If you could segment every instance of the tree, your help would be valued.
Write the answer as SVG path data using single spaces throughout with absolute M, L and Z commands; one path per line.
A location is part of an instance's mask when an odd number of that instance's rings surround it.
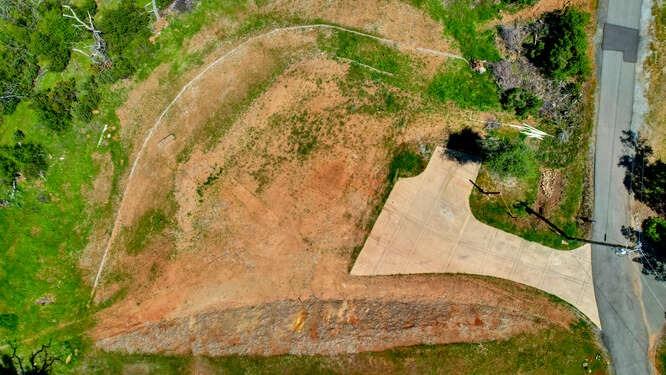
M 503 177 L 516 177 L 520 178 L 526 176 L 535 170 L 536 166 L 533 153 L 525 143 L 523 137 L 511 137 L 496 132 L 491 134 L 482 141 L 482 146 L 484 161 L 485 165 L 492 171 Z
M 644 221 L 642 227 L 645 240 L 662 251 L 666 251 L 666 219 L 659 217 L 650 217 Z
M 47 375 L 51 373 L 53 366 L 60 358 L 49 353 L 50 345 L 43 344 L 40 349 L 32 352 L 27 359 L 20 356 L 17 352 L 17 347 L 15 343 L 8 343 L 11 349 L 11 353 L 3 353 L 0 357 L 0 373 L 10 375 Z
M 525 45 L 527 56 L 535 65 L 539 67 L 549 76 L 560 80 L 573 76 L 586 76 L 590 70 L 590 65 L 587 55 L 587 39 L 585 28 L 589 21 L 589 14 L 570 8 L 545 14 L 541 20 L 542 28 L 536 28 L 540 31 L 535 32 L 533 41 Z
M 10 20 L 0 20 L 0 109 L 3 113 L 8 114 L 13 112 L 20 101 L 29 95 L 33 87 L 33 83 L 38 74 L 39 68 L 36 57 L 28 48 L 30 38 L 28 30 L 23 26 L 19 26 L 13 22 L 20 22 L 14 19 Z
M 102 38 L 102 33 L 95 25 L 90 11 L 87 11 L 87 18 L 85 21 L 81 19 L 73 8 L 68 5 L 63 5 L 64 10 L 63 17 L 75 20 L 76 22 L 75 27 L 83 28 L 85 30 L 91 33 L 94 43 L 89 46 L 90 53 L 75 48 L 74 51 L 78 52 L 88 57 L 96 64 L 103 67 L 107 67 L 111 65 L 111 61 L 107 55 L 106 46 L 106 42 L 104 38 Z
M 504 109 L 511 110 L 521 119 L 526 117 L 529 115 L 536 115 L 542 105 L 542 100 L 532 93 L 524 89 L 516 87 L 505 91 L 502 95 L 501 102 Z
M 11 198 L 18 188 L 17 183 L 19 177 L 23 176 L 27 178 L 36 178 L 43 175 L 48 168 L 47 153 L 42 145 L 29 142 L 18 142 L 12 146 L 6 145 L 0 146 L 0 199 L 7 199 Z
M 49 69 L 56 72 L 63 71 L 66 67 L 69 61 L 71 53 L 70 46 L 77 38 L 77 32 L 61 14 L 59 7 L 45 11 L 35 26 L 35 30 L 31 32 L 31 50 L 49 62 Z
M 147 39 L 151 36 L 150 23 L 150 18 L 143 8 L 137 6 L 134 0 L 122 0 L 117 7 L 106 9 L 100 16 L 99 27 L 103 31 L 111 58 L 114 62 L 112 74 L 114 79 L 125 78 L 135 72 L 140 62 L 144 61 L 147 54 L 152 51 L 152 46 Z
M 55 131 L 61 132 L 68 128 L 72 119 L 72 106 L 76 99 L 76 89 L 74 79 L 59 81 L 54 87 L 38 93 L 34 96 L 34 103 L 40 114 L 41 119 L 46 123 L 46 126 Z

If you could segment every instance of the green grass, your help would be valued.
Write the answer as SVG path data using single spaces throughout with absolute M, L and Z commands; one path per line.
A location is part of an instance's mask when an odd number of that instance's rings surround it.
M 521 179 L 516 180 L 517 185 L 510 189 L 497 187 L 495 179 L 489 172 L 486 167 L 482 167 L 477 178 L 476 183 L 487 191 L 501 191 L 501 195 L 484 195 L 474 188 L 469 199 L 471 210 L 476 219 L 501 230 L 518 235 L 530 241 L 534 241 L 553 248 L 567 250 L 576 248 L 582 244 L 578 241 L 569 240 L 548 228 L 534 217 L 529 215 L 523 208 L 516 206 L 520 201 L 532 206 L 536 199 L 539 179 L 538 169 Z M 548 214 L 548 218 L 570 236 L 580 236 L 580 229 L 573 216 L 578 212 L 583 186 L 576 181 L 565 187 L 569 189 L 563 191 L 564 196 L 558 207 Z
M 662 335 L 657 346 L 655 357 L 655 365 L 659 374 L 665 374 L 666 366 L 666 335 L 662 334 Z
M 174 374 L 188 373 L 187 368 L 193 368 L 195 362 L 214 373 L 235 374 L 458 374 L 583 374 L 582 363 L 587 360 L 594 375 L 607 373 L 607 365 L 603 357 L 596 359 L 600 354 L 595 335 L 586 322 L 580 321 L 568 328 L 554 327 L 531 334 L 521 334 L 510 339 L 470 344 L 424 345 L 405 347 L 384 351 L 332 356 L 308 356 L 286 355 L 266 357 L 248 356 L 234 356 L 214 358 L 139 356 L 128 356 L 100 353 L 90 359 L 83 373 L 120 373 L 124 370 L 140 369 L 147 373 Z M 100 371 L 109 368 L 111 372 Z
M 444 25 L 444 33 L 451 37 L 457 42 L 457 46 L 465 58 L 492 61 L 497 61 L 500 57 L 494 41 L 495 33 L 494 29 L 481 30 L 481 25 L 499 16 L 499 10 L 504 8 L 503 3 L 497 3 L 493 0 L 454 0 L 445 3 L 440 0 L 409 0 L 412 4 L 425 10 L 431 17 Z
M 430 97 L 440 102 L 452 101 L 462 108 L 467 108 L 481 110 L 499 109 L 499 91 L 497 86 L 490 74 L 479 74 L 474 72 L 465 62 L 457 60 L 451 60 L 446 63 L 441 71 L 436 74 L 430 83 L 427 91 Z
M 138 254 L 148 243 L 152 238 L 161 233 L 171 224 L 169 216 L 164 211 L 156 209 L 152 209 L 143 214 L 133 226 L 128 228 L 124 228 L 123 238 L 125 236 L 125 251 L 132 255 Z
M 60 135 L 56 135 L 41 125 L 29 102 L 23 101 L 11 116 L 4 116 L 0 134 L 3 143 L 8 142 L 15 130 L 21 128 L 26 134 L 26 139 L 44 144 L 52 158 L 44 180 L 22 185 L 17 204 L 0 210 L 0 226 L 2 233 L 0 240 L 0 313 L 10 313 L 18 316 L 18 325 L 12 330 L 0 329 L 0 336 L 10 339 L 27 340 L 26 348 L 43 343 L 51 339 L 55 340 L 54 352 L 71 352 L 82 347 L 81 334 L 91 324 L 86 308 L 89 289 L 82 283 L 78 263 L 78 258 L 87 241 L 91 221 L 97 211 L 88 207 L 81 193 L 96 172 L 91 156 L 94 151 L 95 141 L 83 135 L 88 132 L 79 128 L 80 124 Z M 51 295 L 56 302 L 43 306 L 35 305 L 35 300 L 46 295 Z
M 370 38 L 342 31 L 334 31 L 330 37 L 319 36 L 318 41 L 319 48 L 329 53 L 335 58 L 347 59 L 359 63 L 367 65 L 390 74 L 383 74 L 353 63 L 350 64 L 349 77 L 354 82 L 369 80 L 385 83 L 406 90 L 414 89 L 418 85 L 415 76 L 415 62 L 408 56 L 390 47 Z
M 71 372 L 77 374 L 86 375 L 127 374 L 144 374 L 179 375 L 189 373 L 188 369 L 191 362 L 189 358 L 166 356 L 131 355 L 93 351 Z
M 538 242 L 557 249 L 571 249 L 581 245 L 578 241 L 567 240 L 546 226 L 520 206 L 521 202 L 531 207 L 536 203 L 540 176 L 540 166 L 532 149 L 535 145 L 531 143 L 527 145 L 526 165 L 527 169 L 525 174 L 519 177 L 503 177 L 498 175 L 490 169 L 491 164 L 484 163 L 475 182 L 486 191 L 500 191 L 500 195 L 485 195 L 474 188 L 470 196 L 470 207 L 475 217 L 482 222 L 510 233 L 516 234 L 528 240 Z M 565 178 L 562 190 L 562 198 L 556 207 L 547 213 L 547 218 L 571 236 L 580 236 L 579 230 L 575 217 L 579 210 L 583 193 L 584 165 L 573 164 L 562 173 Z M 514 137 L 521 142 L 529 142 L 513 131 L 504 131 L 505 136 Z M 504 184 L 498 184 L 498 181 L 507 181 L 512 180 L 511 187 Z
M 411 149 L 404 146 L 396 151 L 390 164 L 389 165 L 389 170 L 387 178 L 388 183 L 392 186 L 398 178 L 411 177 L 418 175 L 424 170 L 427 163 L 423 156 L 417 153 Z

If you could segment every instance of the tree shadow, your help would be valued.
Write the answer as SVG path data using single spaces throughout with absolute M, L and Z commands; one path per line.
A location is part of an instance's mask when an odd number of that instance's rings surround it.
M 651 161 L 653 154 L 652 148 L 648 145 L 646 140 L 632 131 L 623 131 L 621 138 L 621 143 L 630 151 L 625 155 L 621 156 L 618 165 L 625 168 L 625 175 L 623 181 L 625 188 L 638 200 L 652 208 L 660 215 L 666 215 L 666 164 L 661 160 Z
M 578 241 L 586 243 L 593 244 L 610 247 L 622 247 L 622 245 L 618 244 L 601 241 L 591 240 L 583 238 L 572 236 L 568 234 L 561 228 L 551 221 L 541 213 L 531 208 L 529 204 L 523 201 L 520 201 L 515 204 L 515 208 L 516 207 L 524 209 L 526 213 L 535 217 L 546 224 L 552 231 L 556 233 L 563 238 L 567 240 Z
M 467 127 L 456 133 L 451 133 L 446 141 L 444 154 L 448 158 L 462 164 L 470 162 L 480 162 L 482 154 L 481 141 L 481 136 L 475 131 L 468 127 Z
M 662 243 L 655 243 L 647 239 L 644 235 L 643 230 L 636 229 L 628 226 L 622 226 L 622 235 L 629 241 L 633 243 L 641 242 L 640 251 L 632 257 L 632 261 L 641 264 L 641 272 L 645 275 L 651 275 L 658 281 L 666 281 L 666 271 L 665 267 L 666 259 L 665 253 L 666 253 L 665 245 Z M 645 223 L 644 221 L 643 227 L 645 227 Z

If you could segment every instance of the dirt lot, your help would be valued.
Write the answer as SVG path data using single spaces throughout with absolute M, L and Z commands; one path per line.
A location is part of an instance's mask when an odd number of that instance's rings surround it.
M 167 228 L 150 238 L 139 253 L 129 254 L 122 236 L 114 243 L 97 301 L 109 300 L 111 306 L 101 311 L 92 334 L 99 348 L 135 352 L 192 353 L 210 355 L 233 354 L 332 353 L 379 350 L 398 345 L 474 341 L 501 338 L 555 324 L 565 327 L 576 318 L 569 310 L 532 289 L 507 282 L 459 275 L 392 277 L 351 277 L 348 272 L 352 249 L 363 244 L 370 214 L 386 179 L 390 145 L 399 142 L 429 143 L 441 138 L 458 113 L 427 113 L 405 110 L 409 115 L 397 122 L 395 115 L 364 109 L 381 87 L 369 83 L 361 96 L 345 85 L 349 65 L 327 58 L 314 48 L 317 31 L 280 34 L 280 38 L 258 39 L 213 68 L 177 102 L 149 142 L 119 210 L 119 220 L 129 232 L 150 210 L 162 210 L 169 218 Z M 119 112 L 124 132 L 138 145 L 136 136 L 151 127 L 160 109 L 144 104 L 157 102 L 161 89 L 153 77 L 129 96 L 137 99 Z M 242 113 L 235 113 L 248 95 L 257 90 L 256 82 L 268 82 L 261 95 Z M 416 107 L 421 98 L 400 92 Z M 220 57 L 229 48 L 213 53 Z

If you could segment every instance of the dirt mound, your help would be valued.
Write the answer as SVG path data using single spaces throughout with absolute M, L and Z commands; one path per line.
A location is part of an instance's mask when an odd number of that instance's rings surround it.
M 365 300 L 322 300 L 312 298 L 305 300 L 286 300 L 247 307 L 207 312 L 188 317 L 147 324 L 129 334 L 101 339 L 98 345 L 110 350 L 136 352 L 151 351 L 174 354 L 187 354 L 216 356 L 237 354 L 250 355 L 300 354 L 334 354 L 384 350 L 397 346 L 446 343 L 460 341 L 479 341 L 509 337 L 515 334 L 546 326 L 546 322 L 538 322 L 536 318 L 493 306 L 454 303 L 444 300 L 425 301 Z
M 546 216 L 553 208 L 557 206 L 561 199 L 562 195 L 562 189 L 564 178 L 561 171 L 553 169 L 544 168 L 541 171 L 539 182 L 539 188 L 535 204 L 536 210 Z

